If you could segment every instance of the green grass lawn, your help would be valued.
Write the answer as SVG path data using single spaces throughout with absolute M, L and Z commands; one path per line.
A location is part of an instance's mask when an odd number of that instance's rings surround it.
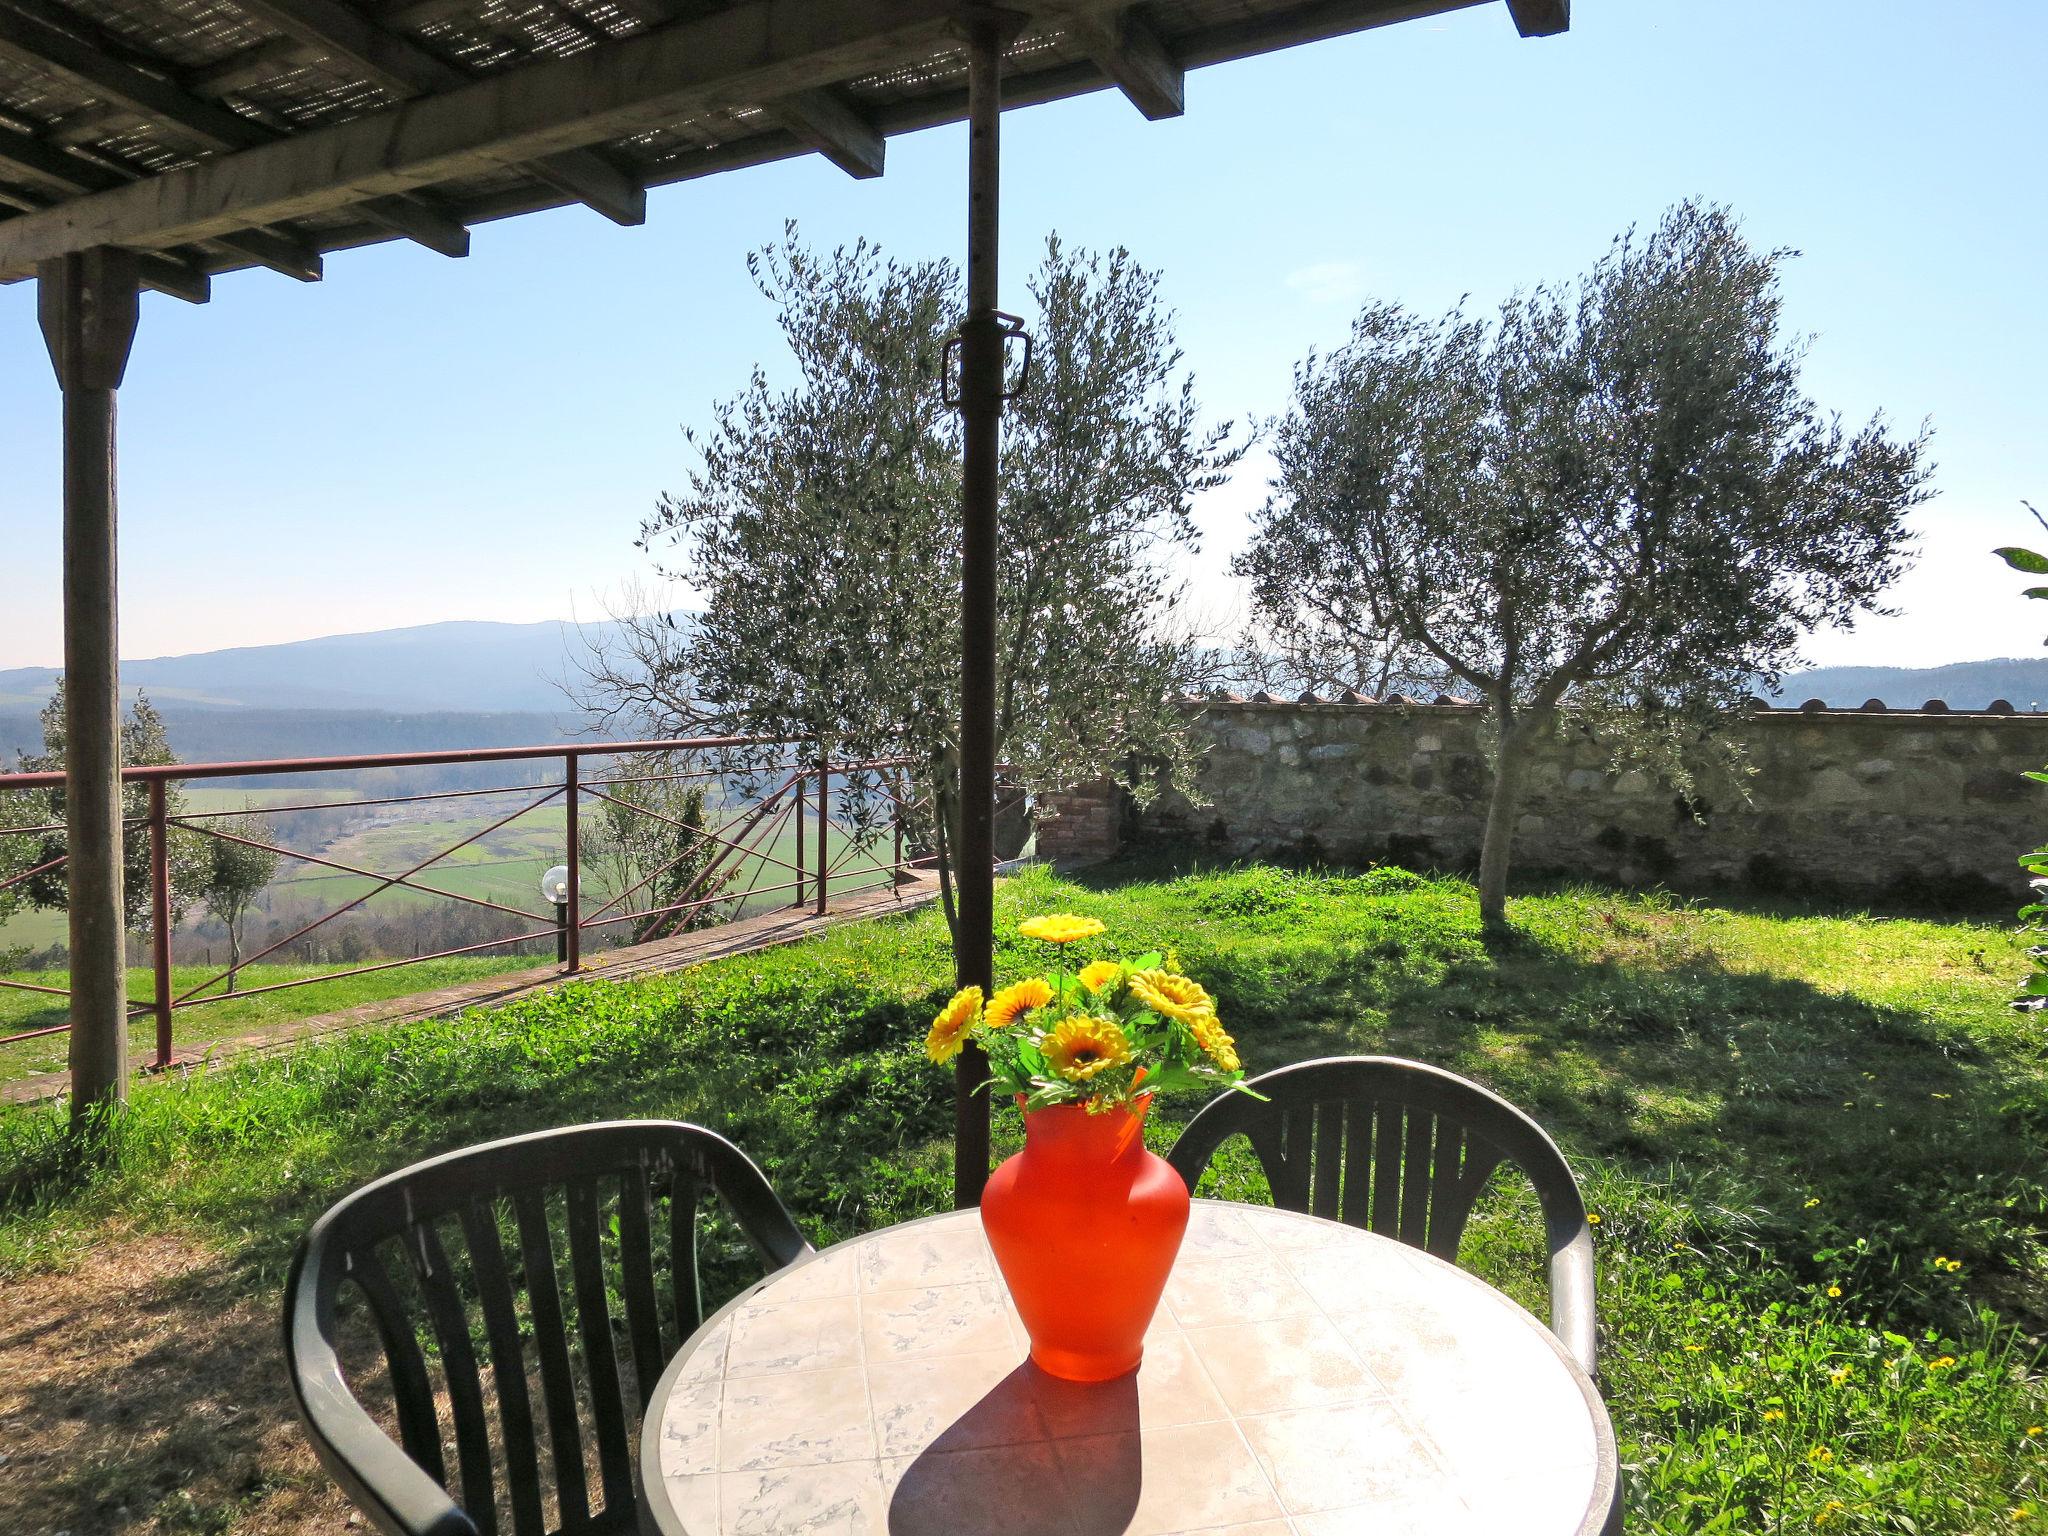
M 2048 1326 L 2048 1052 L 2039 1018 L 2005 1008 L 2025 957 L 1999 924 L 1717 906 L 1575 888 L 1521 896 L 1510 939 L 1483 939 L 1470 884 L 1382 870 L 1346 877 L 1258 868 L 1197 873 L 1127 864 L 1074 885 L 1035 871 L 1005 884 L 998 901 L 1004 927 L 1030 912 L 1066 908 L 1101 916 L 1111 932 L 1082 951 L 1171 946 L 1216 995 L 1252 1071 L 1323 1054 L 1387 1051 L 1479 1077 L 1537 1116 L 1566 1147 L 1598 1216 L 1603 1372 L 1627 1471 L 1630 1531 L 1663 1533 L 1838 1531 L 1973 1535 L 2048 1528 L 2048 1409 L 2036 1348 Z M 950 972 L 942 921 L 927 911 L 628 986 L 582 986 L 452 1021 L 363 1032 L 184 1082 L 142 1086 L 108 1157 L 87 1168 L 67 1159 L 53 1112 L 0 1111 L 0 1274 L 8 1285 L 54 1287 L 90 1272 L 104 1244 L 175 1241 L 201 1252 L 222 1293 L 250 1298 L 266 1331 L 290 1244 L 322 1207 L 371 1176 L 437 1150 L 532 1128 L 621 1115 L 684 1116 L 721 1128 L 759 1159 L 816 1241 L 835 1239 L 949 1204 L 949 1082 L 917 1049 Z M 12 1508 L 21 1528 L 89 1527 L 111 1499 L 168 1531 L 196 1511 L 215 1529 L 275 1530 L 289 1501 L 325 1485 L 285 1433 L 154 1439 L 124 1425 L 86 1471 L 45 1480 Z M 1530 1198 L 1508 1181 L 1477 1215 L 1462 1260 L 1541 1312 L 1540 1237 Z M 261 1429 L 288 1413 L 274 1384 L 242 1390 L 239 1410 Z M 1157 1105 L 1149 1135 L 1163 1149 L 1196 1103 Z M 1005 977 L 1037 962 L 1032 945 L 1006 940 L 997 961 Z M 1217 1192 L 1256 1197 L 1256 1174 L 1227 1162 Z M 1020 1138 L 1014 1111 L 996 1127 L 1004 1150 Z M 273 1347 L 253 1330 L 236 1354 Z M 102 1412 L 81 1388 L 71 1411 Z

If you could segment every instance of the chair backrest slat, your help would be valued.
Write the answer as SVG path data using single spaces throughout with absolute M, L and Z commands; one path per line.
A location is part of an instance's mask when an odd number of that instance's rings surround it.
M 1458 1193 L 1467 1140 L 1465 1128 L 1448 1117 L 1439 1116 L 1436 1122 L 1436 1137 L 1429 1179 L 1429 1227 L 1425 1247 L 1438 1257 L 1455 1262 L 1458 1237 L 1465 1223 L 1466 1211 L 1459 1208 Z
M 702 1324 L 704 1314 L 696 1229 L 699 1188 L 698 1173 L 694 1162 L 682 1159 L 673 1169 L 670 1199 L 671 1242 L 671 1275 L 678 1329 L 686 1336 Z
M 651 1400 L 668 1353 L 663 1349 L 653 1263 L 651 1195 L 645 1163 L 637 1163 L 624 1171 L 621 1180 L 619 1220 L 622 1287 L 638 1400 L 643 1406 Z
M 1420 1248 L 1426 1245 L 1429 1208 L 1431 1156 L 1436 1118 L 1411 1104 L 1407 1113 L 1405 1145 L 1401 1165 L 1401 1211 L 1398 1235 L 1403 1242 Z
M 519 1233 L 523 1274 L 530 1306 L 549 1435 L 561 1529 L 575 1531 L 588 1524 L 590 1515 L 577 1396 L 544 1189 L 533 1187 L 514 1192 L 513 1201 Z
M 622 1394 L 604 1274 L 598 1192 L 594 1180 L 578 1179 L 567 1187 L 571 1264 L 583 1358 L 590 1394 L 590 1410 L 595 1426 L 605 1509 L 613 1512 L 633 1503 L 630 1433 Z
M 1345 1132 L 1343 1153 L 1344 1183 L 1338 1218 L 1349 1225 L 1368 1226 L 1372 1185 L 1372 1147 L 1375 1107 L 1371 1101 L 1356 1101 L 1345 1105 Z
M 410 1317 L 387 1270 L 373 1246 L 365 1244 L 345 1256 L 344 1267 L 369 1301 L 385 1356 L 404 1449 L 434 1480 L 445 1482 L 446 1476 L 440 1429 L 435 1411 L 432 1387 Z
M 538 1451 L 517 1312 L 517 1301 L 506 1263 L 495 1201 L 477 1198 L 462 1205 L 460 1216 L 485 1323 L 499 1413 L 507 1488 L 515 1536 L 546 1536 Z
M 768 1269 L 783 1267 L 812 1251 L 757 1167 L 715 1132 L 676 1122 L 614 1122 L 517 1137 L 431 1159 L 359 1189 L 317 1221 L 296 1253 L 286 1287 L 285 1346 L 300 1416 L 322 1461 L 381 1529 L 492 1536 L 508 1521 L 513 1536 L 591 1536 L 632 1531 L 638 1520 L 633 1463 L 641 1421 L 676 1342 L 663 1322 L 663 1294 L 673 1288 L 677 1328 L 694 1332 L 703 1317 L 695 1231 L 710 1197 L 728 1208 Z M 351 1281 L 362 1291 L 383 1343 L 403 1448 L 394 1444 L 348 1389 L 337 1334 L 337 1299 Z M 452 1424 L 457 1480 L 450 1484 L 443 1421 Z M 395 1242 L 407 1259 L 379 1258 Z
M 431 1221 L 418 1223 L 405 1245 L 437 1339 L 452 1411 L 464 1507 L 483 1536 L 496 1536 L 495 1486 L 491 1464 L 490 1440 L 478 1364 L 470 1337 L 470 1321 L 457 1285 L 448 1253 Z
M 1401 1163 L 1403 1155 L 1403 1130 L 1404 1108 L 1400 1102 L 1380 1099 L 1372 1101 L 1374 1124 L 1373 1191 L 1370 1220 L 1365 1224 L 1371 1230 L 1392 1236 L 1398 1229 Z
M 1342 1144 L 1347 1105 L 1340 1101 L 1315 1105 L 1314 1162 L 1311 1178 L 1311 1209 L 1314 1215 L 1334 1219 L 1340 1215 L 1343 1172 Z

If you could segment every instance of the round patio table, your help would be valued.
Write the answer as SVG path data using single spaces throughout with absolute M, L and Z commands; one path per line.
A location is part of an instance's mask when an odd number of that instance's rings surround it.
M 1619 1529 L 1617 1464 L 1611 1428 L 1597 1391 L 1545 1327 L 1502 1293 L 1421 1251 L 1345 1225 L 1267 1208 L 1198 1201 L 1138 1372 L 1119 1381 L 1081 1386 L 1038 1371 L 974 1211 L 949 1214 L 866 1234 L 773 1275 L 707 1320 L 668 1367 L 645 1414 L 640 1461 L 642 1524 L 654 1536 L 777 1536 L 813 1531 L 888 1536 L 1110 1536 L 1228 1531 L 1233 1536 L 1420 1536 L 1591 1536 Z

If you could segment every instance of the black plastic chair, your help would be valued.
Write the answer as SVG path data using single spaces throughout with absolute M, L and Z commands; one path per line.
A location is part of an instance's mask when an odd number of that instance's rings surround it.
M 759 1169 L 731 1143 L 707 1129 L 676 1122 L 620 1121 L 524 1135 L 433 1158 L 373 1182 L 334 1205 L 302 1239 L 285 1285 L 283 1341 L 299 1415 L 320 1460 L 377 1528 L 393 1536 L 496 1536 L 508 1510 L 513 1536 L 633 1531 L 638 1516 L 632 1461 L 638 1420 L 668 1359 L 703 1319 L 697 1220 L 705 1195 L 719 1196 L 765 1265 L 777 1269 L 812 1251 Z M 344 1380 L 336 1305 L 348 1284 L 360 1289 L 381 1343 L 403 1449 L 384 1433 Z M 530 1377 L 537 1374 L 551 1468 L 545 1482 Z M 458 1479 L 450 1483 L 441 1414 L 451 1422 Z M 564 1232 L 571 1283 L 565 1294 L 558 1263 Z M 594 1442 L 597 1489 L 587 1471 L 586 1432 Z M 487 1346 L 488 1374 L 480 1369 L 478 1339 Z
M 1192 1191 L 1220 1145 L 1235 1134 L 1246 1136 L 1269 1181 L 1275 1205 L 1364 1227 L 1454 1262 L 1473 1205 L 1493 1171 L 1504 1161 L 1518 1165 L 1536 1189 L 1548 1232 L 1552 1330 L 1589 1376 L 1597 1371 L 1594 1270 L 1590 1225 L 1576 1180 L 1552 1139 L 1526 1114 L 1480 1085 L 1426 1064 L 1386 1056 L 1320 1059 L 1275 1070 L 1250 1082 L 1268 1103 L 1230 1091 L 1205 1106 L 1186 1127 L 1167 1156 Z

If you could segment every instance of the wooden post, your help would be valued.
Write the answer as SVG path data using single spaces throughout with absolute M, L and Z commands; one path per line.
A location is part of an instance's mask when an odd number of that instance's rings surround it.
M 131 252 L 101 247 L 43 262 L 38 269 L 39 319 L 63 396 L 63 550 L 66 812 L 71 1024 L 69 1052 L 74 1127 L 87 1124 L 96 1111 L 123 1103 L 127 1085 L 127 1018 L 118 668 L 116 398 L 132 345 L 138 310 L 138 266 Z
M 963 437 L 962 717 L 960 735 L 960 845 L 958 851 L 956 985 L 992 989 L 998 489 L 1001 416 L 1004 396 L 1005 334 L 998 306 L 1000 65 L 1003 46 L 1016 30 L 1016 16 L 988 10 L 970 15 L 965 24 L 969 73 L 969 182 L 967 312 L 960 331 L 960 403 Z M 978 1205 L 989 1171 L 989 1101 L 986 1056 L 970 1043 L 956 1059 L 955 1204 L 959 1209 Z

